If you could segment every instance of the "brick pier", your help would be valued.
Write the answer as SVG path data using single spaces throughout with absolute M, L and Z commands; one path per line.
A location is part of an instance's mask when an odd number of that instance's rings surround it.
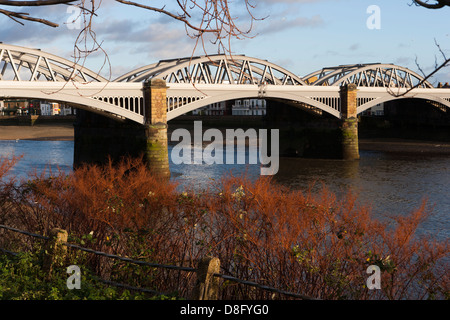
M 357 108 L 357 86 L 354 84 L 348 84 L 341 86 L 340 91 L 341 108 L 342 118 L 341 130 L 342 132 L 342 158 L 345 160 L 356 160 L 360 158 L 359 153 L 358 131 Z

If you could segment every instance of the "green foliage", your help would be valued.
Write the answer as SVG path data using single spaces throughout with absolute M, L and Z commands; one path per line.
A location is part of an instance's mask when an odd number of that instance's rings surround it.
M 391 260 L 390 256 L 387 256 L 383 258 L 376 254 L 371 252 L 373 251 L 369 251 L 367 254 L 368 259 L 367 257 L 366 263 L 369 265 L 375 265 L 379 267 L 381 271 L 384 271 L 388 273 L 392 273 L 396 271 L 396 269 L 397 269 L 393 260 Z
M 170 297 L 162 296 L 152 296 L 142 293 L 137 293 L 102 284 L 88 269 L 80 265 L 81 275 L 81 289 L 68 289 L 67 284 L 67 280 L 70 275 L 66 273 L 66 269 L 62 267 L 55 270 L 49 282 L 46 273 L 42 271 L 41 264 L 41 260 L 39 254 L 33 253 L 20 253 L 16 256 L 4 255 L 0 255 L 0 300 L 131 300 L 154 299 L 170 299 Z

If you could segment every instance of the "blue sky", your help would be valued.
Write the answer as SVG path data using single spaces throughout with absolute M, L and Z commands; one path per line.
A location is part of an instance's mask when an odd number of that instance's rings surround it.
M 372 62 L 394 63 L 419 72 L 415 62 L 416 57 L 421 68 L 426 72 L 432 71 L 436 61 L 440 63 L 444 60 L 435 43 L 435 39 L 450 58 L 450 8 L 432 10 L 410 5 L 411 0 L 252 0 L 256 7 L 253 12 L 256 17 L 265 19 L 254 23 L 250 38 L 233 41 L 231 49 L 235 53 L 265 59 L 281 66 L 301 76 L 324 67 L 345 64 Z M 163 15 L 119 4 L 111 0 L 103 0 L 95 18 L 93 29 L 111 61 L 112 79 L 137 67 L 170 58 L 190 56 L 195 43 L 187 36 L 183 25 Z M 5 17 L 0 17 L 0 42 L 37 48 L 71 59 L 74 42 L 79 31 L 69 29 L 66 24 L 72 14 L 66 5 L 48 8 L 39 8 L 27 11 L 61 24 L 56 29 L 29 22 L 22 26 Z M 380 7 L 380 29 L 369 29 L 366 24 L 371 14 L 366 11 L 371 4 Z M 86 66 L 96 71 L 101 67 L 104 56 L 98 52 L 88 59 Z M 434 77 L 433 81 L 450 82 L 450 68 L 445 68 Z M 244 29 L 249 21 L 241 11 L 235 13 Z M 214 54 L 218 50 L 215 46 L 208 46 L 207 53 Z M 152 4 L 162 5 L 170 1 L 154 0 Z M 197 50 L 196 55 L 205 53 L 201 50 Z

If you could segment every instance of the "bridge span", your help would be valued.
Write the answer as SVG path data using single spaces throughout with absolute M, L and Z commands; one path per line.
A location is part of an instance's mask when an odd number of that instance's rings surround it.
M 223 55 L 215 55 L 164 60 L 133 70 L 113 80 L 109 81 L 95 72 L 66 59 L 38 50 L 4 44 L 0 44 L 0 98 L 33 98 L 59 101 L 71 104 L 80 108 L 114 117 L 131 120 L 141 124 L 145 123 L 144 117 L 143 84 L 153 79 L 164 79 L 167 85 L 167 121 L 186 113 L 216 102 L 247 98 L 281 99 L 303 103 L 321 110 L 338 118 L 342 118 L 339 88 L 346 84 L 354 84 L 358 87 L 357 110 L 358 114 L 380 103 L 401 98 L 417 98 L 430 100 L 450 108 L 450 90 L 435 88 L 420 75 L 406 68 L 396 65 L 379 63 L 346 65 L 325 68 L 300 77 L 285 69 L 267 61 L 242 55 L 227 56 Z M 415 90 L 407 91 L 416 86 Z
M 435 88 L 420 75 L 406 68 L 392 64 L 380 63 L 357 64 L 323 68 L 302 77 L 268 61 L 242 55 L 213 55 L 164 60 L 133 70 L 111 81 L 88 69 L 64 58 L 39 50 L 0 43 L 0 99 L 21 98 L 31 98 L 58 101 L 120 121 L 127 121 L 146 126 L 160 124 L 166 125 L 168 121 L 188 112 L 216 102 L 248 98 L 278 99 L 309 106 L 343 120 L 354 119 L 360 113 L 380 103 L 406 98 L 426 99 L 441 108 L 450 108 L 450 89 Z

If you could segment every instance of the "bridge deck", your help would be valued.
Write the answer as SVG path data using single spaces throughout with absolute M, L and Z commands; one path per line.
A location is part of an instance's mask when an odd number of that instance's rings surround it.
M 340 85 L 352 83 L 358 86 L 358 113 L 381 103 L 402 98 L 416 98 L 429 100 L 436 104 L 450 108 L 450 89 L 435 88 L 418 74 L 406 68 L 390 64 L 373 63 L 369 64 L 346 65 L 319 70 L 302 78 L 283 68 L 265 60 L 239 55 L 228 57 L 224 55 L 216 55 L 166 60 L 136 69 L 112 81 L 108 81 L 94 72 L 63 58 L 39 50 L 9 45 L 0 43 L 0 98 L 29 98 L 58 101 L 118 119 L 127 119 L 144 124 L 144 111 L 143 82 L 156 78 L 165 80 L 168 86 L 167 94 L 168 120 L 193 110 L 216 102 L 248 98 L 279 99 L 306 104 L 341 119 L 339 91 Z

